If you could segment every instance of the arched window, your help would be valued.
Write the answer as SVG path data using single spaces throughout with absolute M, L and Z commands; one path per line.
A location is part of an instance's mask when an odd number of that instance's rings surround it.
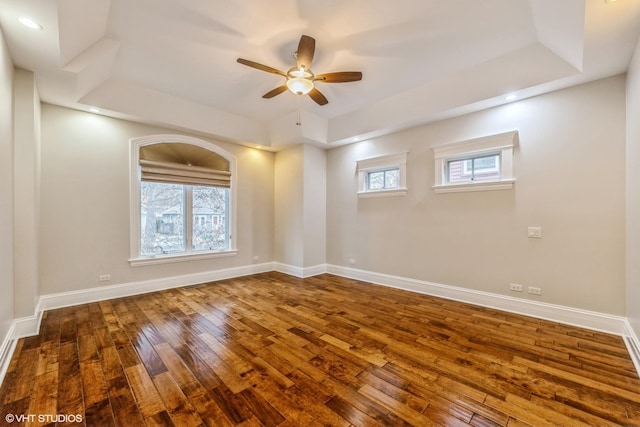
M 154 135 L 131 140 L 131 255 L 130 262 L 131 266 L 232 255 L 236 253 L 234 242 L 235 158 L 227 152 L 208 142 L 190 137 L 178 135 Z

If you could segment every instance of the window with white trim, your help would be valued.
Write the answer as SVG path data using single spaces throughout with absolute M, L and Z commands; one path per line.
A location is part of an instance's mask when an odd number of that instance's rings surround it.
M 434 189 L 436 193 L 476 191 L 511 189 L 515 181 L 513 174 L 513 150 L 517 143 L 517 130 L 505 133 L 433 147 L 435 166 Z
M 360 160 L 356 162 L 359 182 L 359 187 L 358 196 L 362 198 L 371 197 L 396 196 L 402 196 L 406 194 L 406 160 L 407 152 Z
M 131 140 L 131 251 L 130 264 L 134 266 L 233 255 L 238 252 L 233 247 L 233 232 L 235 221 L 233 215 L 235 158 L 225 151 L 208 142 L 194 138 L 177 135 L 156 135 Z

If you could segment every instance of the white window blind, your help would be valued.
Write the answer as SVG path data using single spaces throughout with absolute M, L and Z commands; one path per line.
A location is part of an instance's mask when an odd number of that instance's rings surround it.
M 141 147 L 139 163 L 141 168 L 141 181 L 154 182 L 230 188 L 231 180 L 230 163 L 223 157 L 203 148 L 187 144 L 170 142 L 155 144 Z

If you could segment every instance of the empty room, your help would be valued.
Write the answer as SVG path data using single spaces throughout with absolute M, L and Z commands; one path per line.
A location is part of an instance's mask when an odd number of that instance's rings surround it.
M 640 426 L 640 0 L 209 0 L 0 0 L 0 425 L 169 426 Z

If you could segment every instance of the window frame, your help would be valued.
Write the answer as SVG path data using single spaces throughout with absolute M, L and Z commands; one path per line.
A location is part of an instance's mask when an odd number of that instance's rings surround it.
M 234 256 L 238 253 L 236 245 L 237 239 L 237 223 L 236 158 L 221 148 L 210 142 L 184 135 L 161 134 L 130 139 L 129 167 L 130 173 L 129 181 L 130 197 L 130 253 L 129 264 L 133 267 L 150 265 Z M 231 176 L 231 184 L 229 190 L 230 203 L 228 203 L 229 211 L 225 215 L 229 224 L 229 249 L 222 251 L 198 251 L 174 254 L 160 254 L 148 256 L 142 256 L 140 252 L 141 214 L 140 198 L 141 194 L 140 148 L 144 146 L 168 142 L 195 145 L 213 152 L 229 161 Z M 185 224 L 185 233 L 190 232 L 191 227 Z
M 398 153 L 360 160 L 357 161 L 358 187 L 358 197 L 363 198 L 397 196 L 405 196 L 407 191 L 406 180 L 406 164 L 407 152 Z M 391 171 L 389 170 L 399 170 L 398 187 L 378 189 L 369 189 L 369 176 L 371 173 Z
M 499 190 L 512 189 L 515 183 L 515 179 L 513 175 L 513 152 L 518 142 L 518 130 L 503 133 L 432 147 L 434 154 L 434 183 L 433 188 L 436 193 L 442 193 Z M 452 161 L 465 160 L 489 156 L 499 155 L 500 167 L 499 165 L 500 179 L 486 180 L 458 183 L 459 182 L 449 183 L 447 174 L 448 163 Z

